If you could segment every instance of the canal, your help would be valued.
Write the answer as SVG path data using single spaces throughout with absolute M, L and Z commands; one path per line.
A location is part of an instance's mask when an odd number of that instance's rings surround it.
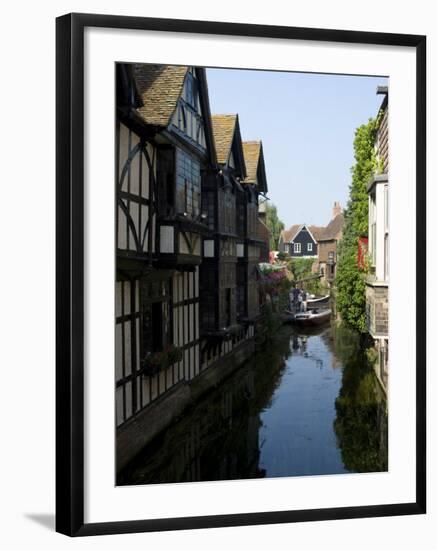
M 284 325 L 273 343 L 262 346 L 253 358 L 198 402 L 177 421 L 145 448 L 118 476 L 117 485 L 198 481 L 386 471 L 388 459 L 387 440 L 387 421 L 385 397 L 371 368 L 367 364 L 365 351 L 361 349 L 358 335 L 344 329 L 325 327 L 303 332 Z

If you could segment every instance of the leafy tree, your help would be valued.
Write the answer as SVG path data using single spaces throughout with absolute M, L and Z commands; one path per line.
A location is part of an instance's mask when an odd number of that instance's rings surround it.
M 345 225 L 342 239 L 339 244 L 338 253 L 338 261 L 336 277 L 336 304 L 343 321 L 348 325 L 362 333 L 367 332 L 365 314 L 365 270 L 358 269 L 358 240 L 360 236 L 368 236 L 368 204 L 367 185 L 377 166 L 374 144 L 380 117 L 369 119 L 368 123 L 361 126 L 355 131 L 354 148 L 355 164 L 352 168 L 352 179 L 347 207 L 345 211 Z
M 280 233 L 284 228 L 284 224 L 279 218 L 277 213 L 277 209 L 275 205 L 268 202 L 266 204 L 266 224 L 269 230 L 271 235 L 269 244 L 270 250 L 278 250 L 279 241 Z
M 312 266 L 315 261 L 311 258 L 300 258 L 291 258 L 289 264 L 289 268 L 293 275 L 294 280 L 296 281 L 313 275 L 312 270 Z

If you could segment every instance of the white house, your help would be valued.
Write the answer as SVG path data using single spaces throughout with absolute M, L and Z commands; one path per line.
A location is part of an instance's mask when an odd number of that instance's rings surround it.
M 369 206 L 369 231 L 368 248 L 370 264 L 370 273 L 366 281 L 366 313 L 368 330 L 375 342 L 375 348 L 378 352 L 376 367 L 376 372 L 383 385 L 387 386 L 389 347 L 389 335 L 388 331 L 389 313 L 388 295 L 389 283 L 389 220 L 388 129 L 388 87 L 378 87 L 377 93 L 385 95 L 380 110 L 380 120 L 375 143 L 379 173 L 373 176 L 368 186 Z

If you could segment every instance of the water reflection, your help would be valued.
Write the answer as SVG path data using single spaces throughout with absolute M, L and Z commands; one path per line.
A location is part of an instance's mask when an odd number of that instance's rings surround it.
M 366 365 L 359 341 L 353 334 L 328 328 L 296 333 L 291 327 L 284 327 L 274 345 L 257 353 L 256 357 L 241 368 L 217 388 L 210 392 L 178 421 L 144 449 L 119 476 L 117 481 L 119 485 L 310 475 L 387 470 L 387 426 L 384 397 L 377 384 L 372 371 Z

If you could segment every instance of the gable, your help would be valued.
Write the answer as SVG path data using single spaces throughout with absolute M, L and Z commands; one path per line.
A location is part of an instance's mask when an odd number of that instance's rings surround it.
M 309 230 L 307 226 L 303 225 L 299 230 L 292 240 L 292 242 L 300 242 L 304 243 L 313 242 L 316 246 L 317 242 L 315 238 L 314 238 L 312 234 Z
M 217 158 L 217 162 L 221 165 L 229 168 L 233 170 L 236 176 L 238 176 L 243 180 L 246 176 L 246 170 L 239 126 L 238 115 L 212 115 L 212 127 Z
M 141 104 L 137 110 L 139 115 L 146 124 L 163 127 L 167 127 L 175 110 L 177 102 L 181 94 L 188 67 L 153 64 L 135 64 L 133 70 L 137 90 L 141 100 Z
M 324 230 L 324 227 L 314 226 L 315 225 L 307 226 L 306 224 L 296 225 L 291 226 L 288 230 L 283 230 L 284 236 L 284 242 L 290 242 L 299 241 L 300 237 L 299 236 L 302 232 L 306 237 L 308 234 L 310 241 L 311 239 L 316 245 Z
M 190 140 L 194 142 L 203 149 L 207 147 L 205 131 L 205 118 L 201 102 L 201 85 L 196 68 L 190 67 L 186 72 L 181 92 L 177 101 L 171 120 L 171 128 L 176 130 Z
M 245 183 L 256 185 L 259 192 L 263 193 L 267 193 L 267 184 L 265 170 L 262 141 L 246 141 L 242 143 L 246 170 L 246 174 Z
M 153 127 L 155 131 L 161 129 L 168 129 L 202 150 L 208 152 L 211 162 L 215 164 L 216 158 L 211 126 L 211 118 L 205 68 L 150 64 L 135 64 L 133 70 L 136 88 L 141 103 L 137 108 L 137 113 L 144 123 Z

